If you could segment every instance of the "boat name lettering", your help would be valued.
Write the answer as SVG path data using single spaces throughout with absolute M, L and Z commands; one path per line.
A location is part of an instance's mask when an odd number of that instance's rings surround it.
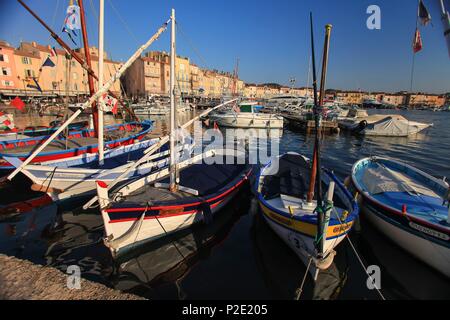
M 449 236 L 445 234 L 435 230 L 417 224 L 413 222 L 410 222 L 409 225 L 411 228 L 415 229 L 424 233 L 446 241 L 448 241 L 450 238 Z

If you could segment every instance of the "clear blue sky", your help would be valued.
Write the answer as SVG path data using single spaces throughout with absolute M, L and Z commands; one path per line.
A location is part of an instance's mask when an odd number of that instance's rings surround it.
M 330 22 L 333 26 L 331 40 L 327 87 L 341 89 L 359 89 L 373 91 L 390 91 L 409 90 L 412 58 L 412 40 L 415 28 L 417 8 L 417 0 L 325 0 L 321 1 L 307 0 L 265 0 L 181 0 L 177 1 L 161 0 L 105 0 L 105 47 L 114 60 L 126 60 L 140 44 L 146 41 L 169 16 L 171 7 L 175 7 L 180 31 L 177 35 L 177 54 L 189 56 L 194 62 L 203 67 L 232 71 L 237 57 L 240 58 L 240 78 L 247 82 L 276 82 L 287 85 L 290 77 L 297 77 L 296 87 L 306 85 L 310 51 L 309 38 L 309 11 L 313 12 L 315 20 L 316 57 L 319 62 L 323 45 L 324 25 Z M 441 93 L 450 91 L 450 62 L 442 33 L 438 4 L 438 0 L 424 0 L 432 16 L 432 25 L 420 28 L 424 47 L 416 56 L 415 73 L 413 90 Z M 46 31 L 15 0 L 0 0 L 0 38 L 16 46 L 21 40 L 55 44 Z M 24 0 L 27 4 L 60 33 L 68 0 Z M 84 0 L 91 45 L 97 45 L 97 19 L 91 6 L 98 12 L 98 0 Z M 381 30 L 367 30 L 366 25 L 366 9 L 371 3 L 381 7 Z M 169 50 L 169 32 L 166 32 L 151 49 L 156 50 Z M 121 21 L 111 4 L 118 10 L 127 27 Z M 63 39 L 69 43 L 67 36 L 63 35 Z M 446 0 L 449 9 L 450 1 Z

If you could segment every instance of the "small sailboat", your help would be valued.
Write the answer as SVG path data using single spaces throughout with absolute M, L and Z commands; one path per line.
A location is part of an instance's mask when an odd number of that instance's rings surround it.
M 100 179 L 107 183 L 113 181 L 132 165 L 134 161 L 138 159 L 144 155 L 145 150 L 158 142 L 159 138 L 154 138 L 114 149 L 110 149 L 105 152 L 103 164 L 99 165 L 98 160 L 98 154 L 85 154 L 81 157 L 75 157 L 53 161 L 43 162 L 38 165 L 27 165 L 22 169 L 22 173 L 32 181 L 31 190 L 44 192 L 55 202 L 59 202 L 71 199 L 71 200 L 90 195 L 96 192 L 96 180 Z M 139 177 L 166 166 L 168 162 L 167 156 L 170 153 L 166 150 L 153 155 L 148 161 L 121 178 L 122 183 Z M 23 162 L 16 158 L 5 157 L 5 160 L 17 167 Z M 187 146 L 184 150 L 179 150 L 179 152 L 191 152 Z
M 362 204 L 362 210 L 368 219 L 372 223 L 383 233 L 397 244 L 416 257 L 450 278 L 450 211 L 449 207 L 450 193 L 449 185 L 444 181 L 436 178 L 414 167 L 402 162 L 382 157 L 370 157 L 361 159 L 353 165 L 351 178 L 352 184 L 358 193 Z
M 327 211 L 322 234 L 317 233 L 319 220 L 316 200 L 308 202 L 307 193 L 311 171 L 311 161 L 302 155 L 290 151 L 280 156 L 268 165 L 262 169 L 257 179 L 257 195 L 263 216 L 269 225 L 301 259 L 307 266 L 311 257 L 315 263 L 309 270 L 315 280 L 320 269 L 325 269 L 331 264 L 335 253 L 333 249 L 341 242 L 350 230 L 359 212 L 357 204 L 345 187 L 331 171 L 322 168 L 322 183 L 326 190 Z M 318 239 L 322 239 L 322 247 L 317 251 Z M 322 251 L 323 259 L 318 256 L 318 251 Z
M 257 197 L 263 216 L 269 225 L 300 258 L 304 262 L 312 277 L 316 281 L 320 269 L 326 269 L 332 264 L 335 253 L 334 249 L 345 237 L 350 230 L 359 212 L 359 207 L 348 191 L 332 172 L 320 166 L 320 112 L 318 106 L 323 106 L 323 101 L 330 32 L 332 25 L 326 25 L 326 31 L 322 70 L 320 103 L 317 99 L 317 86 L 316 81 L 312 23 L 312 13 L 311 15 L 311 34 L 314 87 L 314 113 L 316 120 L 316 137 L 312 162 L 306 157 L 297 153 L 289 152 L 275 158 L 261 170 L 256 180 L 256 187 Z M 321 192 L 323 188 L 327 189 L 326 193 Z M 317 199 L 313 199 L 315 194 Z
M 33 158 L 31 162 L 35 164 L 47 161 L 70 158 L 90 153 L 95 153 L 99 150 L 98 138 L 94 138 L 94 130 L 89 129 L 71 132 L 69 136 L 64 139 L 56 139 L 45 147 L 39 155 Z M 147 134 L 151 132 L 153 125 L 153 121 L 144 121 L 140 123 L 132 122 L 107 126 L 104 128 L 107 136 L 110 138 L 105 143 L 105 147 L 111 149 L 122 146 L 132 144 L 136 141 L 142 140 Z M 22 162 L 31 155 L 36 148 L 48 137 L 40 137 L 23 139 L 16 141 L 5 141 L 6 149 L 0 149 L 0 171 L 14 169 L 14 166 L 5 159 L 6 157 L 11 158 L 16 158 Z
M 236 194 L 245 183 L 252 171 L 251 167 L 246 164 L 239 164 L 239 156 L 235 150 L 217 150 L 211 149 L 182 161 L 178 160 L 174 151 L 176 147 L 175 65 L 175 10 L 172 8 L 171 21 L 171 31 L 170 94 L 171 98 L 170 121 L 170 158 L 168 167 L 157 171 L 118 188 L 111 190 L 111 199 L 108 194 L 108 185 L 102 181 L 97 181 L 97 192 L 106 235 L 105 244 L 111 251 L 114 257 L 120 255 L 132 248 L 137 244 L 156 239 L 177 231 L 187 228 L 196 223 L 210 221 L 215 213 L 228 203 Z

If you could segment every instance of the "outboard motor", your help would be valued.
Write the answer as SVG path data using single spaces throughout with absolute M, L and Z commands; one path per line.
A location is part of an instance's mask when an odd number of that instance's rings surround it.
M 358 133 L 362 131 L 366 128 L 368 124 L 366 120 L 362 120 L 352 131 L 352 132 L 357 133 Z

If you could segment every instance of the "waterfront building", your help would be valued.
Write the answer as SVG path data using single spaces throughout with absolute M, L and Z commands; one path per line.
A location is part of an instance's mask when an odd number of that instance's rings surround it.
M 22 96 L 42 96 L 53 97 L 66 95 L 66 82 L 68 79 L 68 92 L 69 96 L 89 95 L 88 78 L 87 73 L 75 59 L 67 59 L 66 52 L 60 49 L 55 50 L 57 56 L 51 56 L 52 49 L 51 46 L 46 46 L 33 42 L 21 42 L 18 48 L 14 48 L 5 42 L 0 40 L 0 50 L 3 58 L 0 57 L 0 64 L 2 71 L 0 82 L 0 92 L 3 97 Z M 104 70 L 104 83 L 120 68 L 121 63 L 110 60 L 105 52 Z M 92 70 L 98 70 L 98 50 L 95 46 L 90 48 Z M 116 95 L 121 95 L 120 81 L 116 81 L 111 89 Z M 55 67 L 41 67 L 49 56 Z M 74 50 L 84 57 L 84 49 Z M 67 63 L 70 63 L 70 74 L 67 78 Z M 39 90 L 33 79 L 35 79 L 41 91 Z M 97 86 L 96 80 L 93 85 Z

